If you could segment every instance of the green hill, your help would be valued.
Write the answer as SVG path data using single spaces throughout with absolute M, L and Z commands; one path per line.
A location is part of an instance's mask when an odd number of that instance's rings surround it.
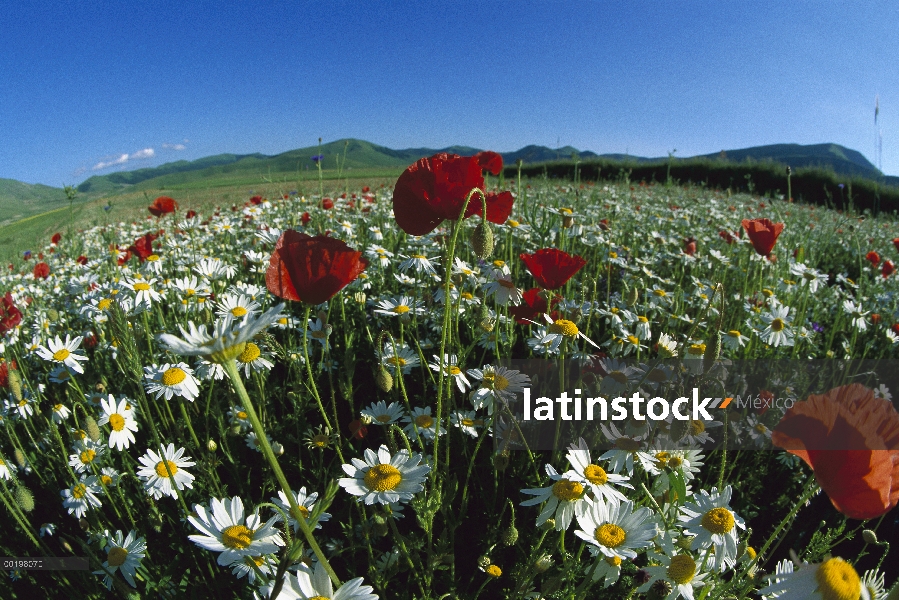
M 62 188 L 56 188 L 40 184 L 29 184 L 10 179 L 0 179 L 0 225 L 14 222 L 30 216 L 69 205 L 69 201 Z

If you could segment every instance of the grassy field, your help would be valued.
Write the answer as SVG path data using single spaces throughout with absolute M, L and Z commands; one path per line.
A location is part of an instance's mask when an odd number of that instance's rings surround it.
M 40 214 L 28 216 L 11 224 L 0 226 L 0 261 L 7 263 L 20 260 L 24 251 L 44 246 L 55 232 L 70 235 L 97 225 L 146 219 L 149 215 L 147 207 L 157 196 L 166 195 L 175 198 L 183 212 L 192 209 L 205 214 L 215 207 L 241 206 L 253 195 L 274 198 L 295 190 L 302 195 L 318 195 L 320 186 L 317 171 L 304 171 L 299 176 L 277 173 L 262 177 L 245 173 L 224 173 L 212 179 L 195 180 L 190 173 L 176 174 L 153 180 L 152 188 L 144 185 L 128 191 L 85 201 L 77 197 L 71 209 L 63 194 L 64 205 Z M 352 169 L 338 176 L 338 170 L 322 170 L 322 187 L 325 195 L 338 195 L 367 185 L 373 188 L 383 185 L 392 187 L 402 169 L 392 168 Z

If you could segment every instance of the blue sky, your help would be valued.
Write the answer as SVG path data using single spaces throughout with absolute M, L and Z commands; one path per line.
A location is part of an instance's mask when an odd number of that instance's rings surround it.
M 883 172 L 899 176 L 899 5 L 893 1 L 615 2 L 544 1 L 538 2 L 228 2 L 213 2 L 13 2 L 4 7 L 0 37 L 0 177 L 51 185 L 76 184 L 92 175 L 223 153 L 276 153 L 351 136 L 394 148 L 464 145 L 507 152 L 531 144 L 648 156 L 687 156 L 773 143 L 838 143 L 861 152 L 874 164 L 881 129 Z M 879 94 L 880 114 L 875 127 L 874 107 Z

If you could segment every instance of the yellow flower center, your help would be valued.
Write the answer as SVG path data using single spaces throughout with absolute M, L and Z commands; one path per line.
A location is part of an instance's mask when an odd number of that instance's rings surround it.
M 772 290 L 768 289 L 763 289 L 762 292 L 762 294 L 766 297 L 770 298 L 774 294 Z
M 622 561 L 620 557 L 616 556 L 609 557 L 604 555 L 604 559 L 611 567 L 619 567 Z
M 115 413 L 109 416 L 109 423 L 114 431 L 120 431 L 124 428 L 125 420 L 119 413 Z
M 323 448 L 327 447 L 329 440 L 328 436 L 323 434 L 318 434 L 313 437 L 313 444 L 319 448 Z
M 690 354 L 696 356 L 703 356 L 706 350 L 706 345 L 701 343 L 699 344 L 691 344 L 687 351 Z
M 247 309 L 241 306 L 236 306 L 229 311 L 235 317 L 243 317 L 248 313 Z
M 676 469 L 682 466 L 683 462 L 682 458 L 678 456 L 671 456 L 668 461 L 668 466 L 673 469 Z
M 597 528 L 594 535 L 597 541 L 602 545 L 611 548 L 615 548 L 625 542 L 626 538 L 626 532 L 620 526 L 610 523 L 606 523 Z
M 654 295 L 659 297 L 663 297 L 667 296 L 667 294 L 664 290 L 660 289 L 654 289 L 653 292 Z
M 416 426 L 420 428 L 430 428 L 433 424 L 433 419 L 431 416 L 424 414 L 426 415 L 420 415 L 416 417 L 414 421 Z
M 638 320 L 642 323 L 648 323 L 649 321 L 647 317 L 643 316 L 638 316 Z
M 185 294 L 188 296 L 192 296 L 196 294 L 196 290 L 192 288 L 189 288 L 185 290 Z
M 79 483 L 75 485 L 72 489 L 72 497 L 76 499 L 81 499 L 86 495 L 87 489 L 84 484 Z
M 108 553 L 108 565 L 111 567 L 120 567 L 126 560 L 128 552 L 125 548 L 117 547 L 112 547 Z
M 238 411 L 236 414 L 237 419 L 246 420 L 248 416 L 246 412 L 242 411 Z
M 378 464 L 369 469 L 364 478 L 365 485 L 368 489 L 379 492 L 394 490 L 402 482 L 402 475 L 397 468 L 389 464 Z
M 470 427 L 474 426 L 475 421 L 471 419 L 465 418 L 461 419 L 461 424 L 466 427 Z
M 55 352 L 52 356 L 53 360 L 61 362 L 66 360 L 71 354 L 69 350 L 65 348 L 61 348 Z
M 550 333 L 559 334 L 569 337 L 573 337 L 577 335 L 579 331 L 576 325 L 571 321 L 563 319 L 558 319 L 549 328 Z
M 106 311 L 111 305 L 112 304 L 112 300 L 108 298 L 104 298 L 99 301 L 97 305 L 97 308 L 102 311 Z
M 565 215 L 571 215 L 573 214 L 573 210 L 569 208 L 564 208 L 564 207 L 559 209 L 561 213 L 562 213 Z
M 715 534 L 722 534 L 730 532 L 734 528 L 735 522 L 733 515 L 730 510 L 722 507 L 718 507 L 707 512 L 702 518 L 701 524 L 706 529 Z
M 511 219 L 507 220 L 507 225 L 513 228 L 517 228 L 520 224 L 518 221 Z
M 159 260 L 160 259 L 159 255 L 156 254 L 152 254 L 148 256 L 146 260 L 149 261 L 154 262 Z
M 377 416 L 375 420 L 381 423 L 385 423 L 389 422 L 392 418 L 388 415 L 385 414 Z
M 59 412 L 63 407 L 64 406 L 60 403 L 53 406 L 53 410 L 56 412 Z
M 594 464 L 590 464 L 585 468 L 584 473 L 585 478 L 591 483 L 597 485 L 604 485 L 609 480 L 606 471 L 601 467 Z
M 395 307 L 391 310 L 396 314 L 405 314 L 409 312 L 410 311 L 410 307 L 405 305 L 399 305 Z
M 826 561 L 819 566 L 815 576 L 819 591 L 824 600 L 855 600 L 860 596 L 861 586 L 860 579 L 853 566 L 841 559 L 836 557 Z
M 407 361 L 401 357 L 391 357 L 386 359 L 387 363 L 402 367 L 405 366 Z
M 493 263 L 494 266 L 498 268 L 502 268 L 505 264 L 505 261 L 501 260 L 494 260 Z
M 19 401 L 17 405 L 18 407 L 22 407 L 27 406 L 28 402 L 28 401 L 24 399 L 20 401 Z
M 727 335 L 734 338 L 739 338 L 741 337 L 741 333 L 737 330 L 732 330 L 728 331 Z
M 288 321 L 287 317 L 282 317 L 277 320 L 278 324 L 286 326 L 287 324 L 288 326 Z
M 696 569 L 696 564 L 692 557 L 686 554 L 679 554 L 671 559 L 671 563 L 667 570 L 667 577 L 679 585 L 688 584 L 694 577 Z
M 145 291 L 150 290 L 150 285 L 144 282 L 140 282 L 133 285 L 133 289 L 136 291 Z
M 254 361 L 259 357 L 261 353 L 259 347 L 255 344 L 249 341 L 241 354 L 237 358 L 237 360 L 243 363 L 250 363 Z
M 162 385 L 169 386 L 177 385 L 186 379 L 186 374 L 180 367 L 171 367 L 164 372 L 162 376 Z
M 233 549 L 244 549 L 249 547 L 253 540 L 253 535 L 254 531 L 249 529 L 243 525 L 235 525 L 225 528 L 222 532 L 222 543 L 225 547 Z
M 485 570 L 485 573 L 491 577 L 496 578 L 501 577 L 502 573 L 501 568 L 494 564 L 490 564 Z
M 655 457 L 660 466 L 663 467 L 667 466 L 669 460 L 671 456 L 669 452 L 665 451 L 660 451 L 655 454 Z
M 79 456 L 80 461 L 84 464 L 89 464 L 94 460 L 96 456 L 96 451 L 88 449 L 81 452 Z
M 760 433 L 764 433 L 767 431 L 767 427 L 763 424 L 759 423 L 754 426 L 754 430 Z
M 639 345 L 639 340 L 636 336 L 632 335 L 628 335 L 627 339 L 629 343 L 630 343 L 634 345 Z
M 164 460 L 157 463 L 155 467 L 155 471 L 158 476 L 164 478 L 168 478 L 169 474 L 165 467 L 167 466 L 173 476 L 178 472 L 178 468 L 176 464 L 171 461 Z
M 298 505 L 298 510 L 303 519 L 308 519 L 310 512 L 307 507 L 306 507 L 302 505 Z M 295 518 L 297 517 L 296 513 L 292 513 Z
M 562 479 L 553 484 L 552 489 L 552 493 L 561 500 L 566 501 L 573 501 L 582 497 L 584 492 L 583 486 L 579 482 Z
M 104 474 L 105 475 L 101 475 L 100 480 L 103 484 L 108 486 L 113 482 L 112 477 L 109 476 Z
M 782 331 L 785 327 L 785 322 L 781 319 L 776 317 L 771 323 L 771 328 L 773 332 L 778 332 Z
M 614 260 L 618 258 L 618 254 L 616 252 L 612 251 L 610 251 L 609 254 L 609 258 Z
M 461 294 L 461 298 L 467 300 L 471 300 L 473 299 L 473 295 L 469 292 L 462 292 Z
M 690 425 L 690 434 L 694 436 L 698 435 L 704 432 L 706 428 L 704 422 L 700 420 L 691 420 Z
M 418 255 L 414 255 L 410 258 L 421 260 L 426 260 L 427 258 L 427 257 L 423 255 L 417 254 Z
M 461 369 L 455 365 L 451 365 L 448 370 L 450 375 L 455 376 L 457 376 L 461 374 Z

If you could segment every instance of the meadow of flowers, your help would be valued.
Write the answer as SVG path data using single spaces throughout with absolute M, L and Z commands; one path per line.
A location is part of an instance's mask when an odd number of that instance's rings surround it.
M 899 226 L 894 217 L 862 215 L 690 186 L 501 179 L 499 154 L 437 155 L 411 165 L 392 188 L 362 188 L 351 194 L 254 198 L 209 214 L 184 213 L 169 196 L 154 200 L 146 220 L 54 235 L 45 247 L 30 249 L 0 277 L 0 495 L 4 505 L 0 555 L 11 556 L 87 556 L 89 571 L 10 570 L 0 585 L 3 598 L 208 597 L 334 599 L 417 598 L 884 599 L 898 576 L 888 543 L 899 530 L 899 421 L 888 384 L 867 378 L 805 396 L 788 381 L 764 394 L 797 393 L 800 401 L 785 411 L 733 407 L 718 421 L 607 422 L 542 452 L 528 446 L 519 404 L 532 376 L 508 361 L 524 359 L 584 365 L 591 385 L 614 394 L 708 381 L 737 360 L 893 360 L 899 341 L 899 286 L 892 258 L 899 254 Z

